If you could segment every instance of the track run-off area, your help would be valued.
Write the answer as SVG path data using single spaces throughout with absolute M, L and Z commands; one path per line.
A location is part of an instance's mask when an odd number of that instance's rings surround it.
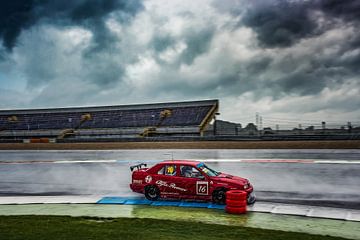
M 360 210 L 360 150 L 356 149 L 352 150 L 304 150 L 260 150 L 194 149 L 165 149 L 162 150 L 39 150 L 0 151 L 0 196 L 52 196 L 77 195 L 128 196 L 133 197 L 139 195 L 132 192 L 129 188 L 131 177 L 129 166 L 139 163 L 146 163 L 150 166 L 166 159 L 191 159 L 204 161 L 211 167 L 219 171 L 248 178 L 254 186 L 257 197 L 259 202 L 266 202 L 331 207 Z
M 140 150 L 0 150 L 0 215 L 68 215 L 72 216 L 146 218 L 202 222 L 207 223 L 298 232 L 343 237 L 351 239 L 360 239 L 358 227 L 360 223 L 360 149 L 336 150 L 310 150 L 306 149 L 268 150 L 185 149 Z M 215 170 L 243 177 L 248 178 L 254 186 L 258 201 L 252 206 L 248 206 L 249 213 L 241 216 L 224 213 L 223 206 L 207 203 L 159 201 L 148 203 L 141 194 L 133 193 L 129 187 L 131 176 L 130 166 L 140 163 L 146 163 L 151 166 L 161 161 L 170 159 L 199 160 L 204 162 Z

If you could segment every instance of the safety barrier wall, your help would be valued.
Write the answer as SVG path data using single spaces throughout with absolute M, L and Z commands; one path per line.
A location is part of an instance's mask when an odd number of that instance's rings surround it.
M 145 128 L 122 128 L 100 129 L 80 129 L 76 130 L 77 135 L 84 137 L 99 136 L 107 135 L 109 136 L 113 135 L 114 136 L 118 135 L 119 136 L 123 135 L 128 136 L 132 135 L 137 137 Z M 26 137 L 24 138 L 33 137 L 56 137 L 60 134 L 62 130 L 35 130 L 31 131 L 15 130 L 5 131 L 0 132 L 0 138 L 13 137 Z M 199 126 L 186 126 L 184 127 L 163 127 L 157 128 L 157 132 L 161 134 L 192 134 L 199 133 Z
M 245 137 L 235 137 L 221 136 L 205 137 L 186 135 L 188 136 L 183 136 L 162 136 L 142 138 L 137 136 L 130 137 L 126 136 L 120 137 L 108 137 L 104 138 L 93 136 L 95 137 L 77 139 L 79 138 L 73 138 L 58 140 L 58 142 L 142 142 L 165 141 L 285 141 L 283 140 L 292 141 L 298 141 L 311 140 L 315 141 L 330 140 L 360 140 L 360 136 L 355 137 L 355 136 L 348 137 L 344 136 L 337 136 L 339 137 L 334 136 L 330 137 L 331 136 L 320 136 L 317 138 L 298 138 L 291 136 L 284 138 L 273 138 L 249 137 L 243 138 Z
M 129 141 L 133 142 L 140 141 L 138 142 L 151 141 L 303 141 L 310 140 L 315 141 L 330 140 L 360 140 L 360 135 L 319 135 L 315 136 L 311 135 L 307 136 L 302 135 L 300 136 L 293 135 L 283 136 L 208 136 L 200 137 L 197 133 L 193 133 L 189 132 L 186 134 L 182 133 L 174 134 L 170 136 L 165 135 L 161 136 L 143 138 L 136 134 L 121 135 L 117 134 L 100 134 L 96 135 L 95 131 L 92 135 L 80 135 L 73 138 L 69 138 L 56 141 L 61 142 L 120 142 Z M 23 142 L 24 139 L 30 139 L 36 136 L 23 136 L 19 135 L 11 136 L 4 136 L 0 134 L 0 142 L 6 143 L 19 142 Z M 47 137 L 51 139 L 55 137 L 56 135 Z

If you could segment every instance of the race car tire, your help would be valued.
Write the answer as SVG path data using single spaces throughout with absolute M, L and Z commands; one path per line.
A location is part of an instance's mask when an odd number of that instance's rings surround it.
M 256 197 L 254 193 L 250 193 L 248 196 L 247 200 L 247 204 L 249 205 L 253 205 L 256 201 Z
M 212 198 L 213 203 L 217 204 L 221 204 L 221 205 L 225 204 L 226 200 L 226 189 L 220 188 L 222 189 L 217 189 L 213 191 Z
M 243 200 L 247 200 L 247 193 L 245 191 L 237 190 L 231 190 L 226 192 L 226 199 L 239 201 Z
M 226 199 L 226 206 L 231 207 L 246 207 L 247 205 L 247 201 L 245 200 L 236 200 Z
M 225 209 L 226 212 L 232 214 L 245 214 L 247 211 L 246 205 L 245 207 L 230 207 L 226 206 Z
M 160 191 L 157 186 L 153 185 L 149 185 L 147 186 L 146 186 L 144 190 L 145 196 L 148 200 L 153 201 L 157 201 L 155 200 L 159 199 L 160 195 Z

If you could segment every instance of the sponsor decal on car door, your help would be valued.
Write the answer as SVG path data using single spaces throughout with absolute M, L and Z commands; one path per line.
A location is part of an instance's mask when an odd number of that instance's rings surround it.
M 208 181 L 197 181 L 196 184 L 196 194 L 199 195 L 208 195 Z

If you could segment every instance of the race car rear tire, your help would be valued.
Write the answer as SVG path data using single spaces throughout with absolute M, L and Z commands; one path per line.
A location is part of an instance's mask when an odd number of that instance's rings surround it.
M 247 193 L 245 191 L 237 190 L 231 190 L 227 192 L 226 193 L 226 198 L 229 200 L 237 200 L 235 201 L 247 200 Z
M 226 189 L 221 188 L 221 189 L 214 190 L 212 195 L 212 199 L 213 203 L 218 204 L 223 204 L 221 205 L 225 204 L 226 200 Z
M 229 207 L 243 207 L 245 206 L 246 208 L 247 204 L 247 201 L 245 200 L 236 200 L 226 199 L 226 205 Z
M 226 206 L 225 209 L 226 212 L 232 214 L 245 214 L 247 211 L 246 205 L 245 207 L 232 207 Z
M 150 185 L 146 186 L 144 190 L 145 190 L 144 193 L 145 191 L 145 196 L 148 200 L 153 201 L 157 201 L 155 200 L 159 199 L 160 195 L 160 191 L 157 186 L 153 185 Z

